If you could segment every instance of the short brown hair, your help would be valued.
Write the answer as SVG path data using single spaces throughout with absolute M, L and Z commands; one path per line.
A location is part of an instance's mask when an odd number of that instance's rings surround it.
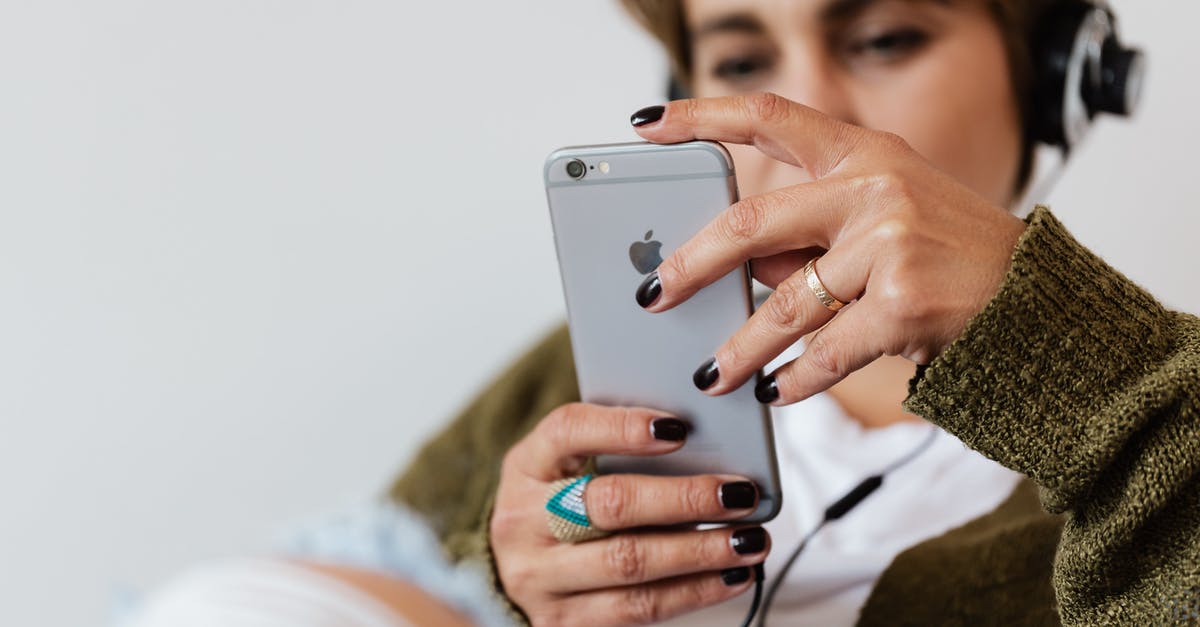
M 1007 50 L 1010 71 L 1024 132 L 1021 162 L 1018 169 L 1017 186 L 1018 193 L 1027 184 L 1033 167 L 1034 145 L 1030 130 L 1035 76 L 1033 64 L 1035 43 L 1041 18 L 1057 0 L 986 0 L 1000 30 Z M 620 0 L 628 12 L 663 45 L 669 57 L 674 78 L 686 87 L 690 82 L 693 71 L 690 46 L 682 0 Z

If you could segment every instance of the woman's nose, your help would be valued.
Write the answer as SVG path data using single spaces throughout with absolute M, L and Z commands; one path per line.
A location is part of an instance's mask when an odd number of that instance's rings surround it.
M 844 73 L 840 72 L 835 60 L 820 52 L 808 49 L 786 54 L 774 91 L 784 97 L 815 109 L 827 115 L 851 124 L 859 124 L 859 117 Z

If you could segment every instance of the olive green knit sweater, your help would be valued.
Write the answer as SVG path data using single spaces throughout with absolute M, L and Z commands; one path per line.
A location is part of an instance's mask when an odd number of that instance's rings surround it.
M 904 407 L 945 429 L 979 452 L 1031 478 L 993 512 L 900 554 L 879 578 L 859 618 L 860 625 L 1023 625 L 1172 624 L 1200 622 L 1200 338 L 1200 319 L 1165 310 L 1156 300 L 1076 242 L 1047 209 L 1032 213 L 999 293 L 940 357 L 917 371 Z M 503 452 L 555 406 L 578 399 L 567 334 L 561 328 L 513 366 L 422 452 L 392 487 L 391 496 L 427 515 L 453 559 L 480 559 L 492 573 L 486 523 Z

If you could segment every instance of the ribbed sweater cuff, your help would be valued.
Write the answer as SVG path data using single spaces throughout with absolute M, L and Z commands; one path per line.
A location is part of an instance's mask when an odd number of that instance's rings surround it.
M 1138 426 L 1134 417 L 1099 417 L 1101 408 L 1167 354 L 1171 340 L 1166 313 L 1154 298 L 1075 241 L 1048 209 L 1040 206 L 1027 219 L 1027 227 L 1014 252 L 1011 266 L 995 298 L 969 323 L 961 336 L 929 365 L 918 368 L 904 408 L 939 425 L 985 455 L 1034 479 L 1042 489 L 1043 502 L 1052 511 L 1063 511 L 1085 493 Z

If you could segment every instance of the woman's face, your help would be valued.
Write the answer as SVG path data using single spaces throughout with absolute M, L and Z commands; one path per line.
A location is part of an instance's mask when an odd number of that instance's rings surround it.
M 982 0 L 685 0 L 685 10 L 692 43 L 694 93 L 701 97 L 770 91 L 856 125 L 897 133 L 935 165 L 999 206 L 1010 204 L 1020 159 L 1021 128 L 1005 47 L 998 24 Z M 806 180 L 802 171 L 769 159 L 750 146 L 728 146 L 734 155 L 742 196 L 758 194 Z

